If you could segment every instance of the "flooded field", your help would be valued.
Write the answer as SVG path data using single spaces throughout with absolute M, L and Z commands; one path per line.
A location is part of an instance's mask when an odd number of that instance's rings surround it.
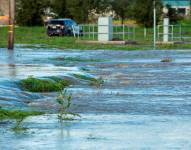
M 162 150 L 168 149 L 177 150 L 189 150 L 191 146 L 191 93 L 191 51 L 182 50 L 178 51 L 116 51 L 100 50 L 92 51 L 46 49 L 34 48 L 36 49 L 17 47 L 14 52 L 4 49 L 0 49 L 0 106 L 10 109 L 33 110 L 45 111 L 47 115 L 36 117 L 31 117 L 25 120 L 24 125 L 29 129 L 25 132 L 16 134 L 9 129 L 14 124 L 11 122 L 6 122 L 0 123 L 0 150 L 89 150 L 93 149 L 114 150 L 138 150 L 136 149 L 147 150 L 153 149 Z M 40 78 L 47 78 L 53 76 L 57 76 L 67 78 L 75 83 L 67 89 L 73 94 L 72 112 L 79 113 L 82 117 L 73 121 L 67 121 L 62 124 L 59 123 L 55 114 L 57 107 L 55 100 L 57 93 L 33 93 L 24 91 L 19 87 L 18 82 L 30 76 Z M 100 87 L 91 86 L 87 81 L 77 79 L 75 74 L 89 77 L 100 78 L 104 80 L 104 84 Z M 165 58 L 170 58 L 172 62 L 160 62 Z

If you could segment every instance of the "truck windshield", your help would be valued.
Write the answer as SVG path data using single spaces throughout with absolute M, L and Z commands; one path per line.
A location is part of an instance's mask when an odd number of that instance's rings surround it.
M 64 22 L 63 21 L 51 20 L 49 23 L 49 24 L 54 25 L 64 25 Z

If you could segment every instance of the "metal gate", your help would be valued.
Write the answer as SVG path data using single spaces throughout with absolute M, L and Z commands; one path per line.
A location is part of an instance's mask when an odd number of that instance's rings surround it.
M 168 32 L 169 37 L 169 41 L 186 42 L 191 42 L 191 26 L 181 25 L 170 25 L 168 26 L 169 30 L 169 34 Z M 164 26 L 162 25 L 158 25 L 157 32 L 157 39 L 158 41 L 162 41 L 163 39 L 164 34 L 163 31 Z

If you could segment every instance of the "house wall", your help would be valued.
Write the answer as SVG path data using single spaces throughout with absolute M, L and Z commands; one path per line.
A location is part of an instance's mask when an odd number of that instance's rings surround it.
M 190 6 L 190 0 L 163 0 L 164 5 L 168 4 L 172 6 L 178 6 L 176 7 L 180 6 L 184 6 L 185 7 Z
M 189 15 L 190 13 L 191 5 L 191 1 L 189 0 L 162 0 L 164 5 L 164 6 L 168 4 L 169 5 L 173 8 L 177 10 L 181 9 L 185 9 L 185 15 Z

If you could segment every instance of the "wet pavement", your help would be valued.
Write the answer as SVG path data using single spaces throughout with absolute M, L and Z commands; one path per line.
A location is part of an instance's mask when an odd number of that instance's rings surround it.
M 72 122 L 59 123 L 55 115 L 47 115 L 39 117 L 32 117 L 27 119 L 23 124 L 29 129 L 24 133 L 16 134 L 8 129 L 14 124 L 10 123 L 0 124 L 0 149 L 5 150 L 50 150 L 54 149 L 81 150 L 97 149 L 110 150 L 124 150 L 129 149 L 133 150 L 162 149 L 189 150 L 191 146 L 191 134 L 190 130 L 191 122 L 191 82 L 190 78 L 191 74 L 191 51 L 187 50 L 171 51 L 131 51 L 85 50 L 87 51 L 75 50 L 35 49 L 17 47 L 14 52 L 0 49 L 0 106 L 13 109 L 23 109 L 42 110 L 49 112 L 56 109 L 55 97 L 57 93 L 32 93 L 21 90 L 18 85 L 18 81 L 32 75 L 35 77 L 42 78 L 52 76 L 60 76 L 70 78 L 76 81 L 74 85 L 70 86 L 67 90 L 73 94 L 73 102 L 71 111 L 81 114 L 83 117 Z M 98 78 L 102 78 L 105 82 L 100 88 L 96 88 L 85 81 L 78 81 L 73 74 L 79 74 Z M 165 58 L 171 58 L 173 62 L 163 63 L 160 61 Z

